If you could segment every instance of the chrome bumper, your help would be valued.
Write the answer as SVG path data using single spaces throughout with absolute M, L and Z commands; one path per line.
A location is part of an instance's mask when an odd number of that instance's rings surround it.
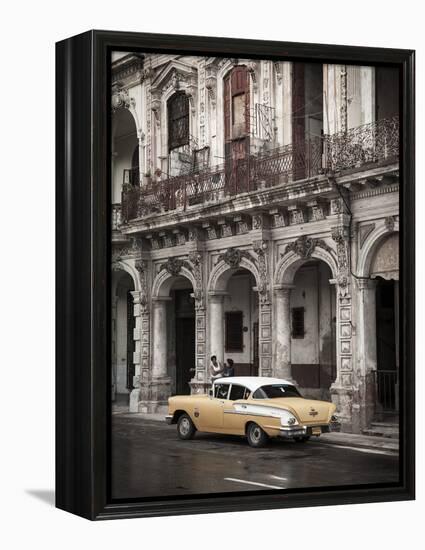
M 315 435 L 318 436 L 323 433 L 336 432 L 341 432 L 341 424 L 338 422 L 332 422 L 329 424 L 313 426 L 291 426 L 289 427 L 285 426 L 279 427 L 280 437 L 287 438 L 302 437 Z M 314 429 L 320 429 L 320 434 L 315 434 L 313 432 Z
M 173 415 L 167 415 L 165 418 L 166 423 L 170 425 L 173 423 Z

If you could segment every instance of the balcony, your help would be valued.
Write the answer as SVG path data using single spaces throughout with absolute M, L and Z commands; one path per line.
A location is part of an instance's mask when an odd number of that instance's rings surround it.
M 320 137 L 282 147 L 266 152 L 203 170 L 152 182 L 140 187 L 127 183 L 123 185 L 122 202 L 122 221 L 124 222 L 158 213 L 187 210 L 195 206 L 213 204 L 242 194 L 274 187 L 282 184 L 309 179 L 322 174 L 339 174 L 349 170 L 354 170 L 385 161 L 397 161 L 399 154 L 399 121 L 397 116 L 335 134 Z M 124 181 L 130 182 L 131 174 L 124 174 Z

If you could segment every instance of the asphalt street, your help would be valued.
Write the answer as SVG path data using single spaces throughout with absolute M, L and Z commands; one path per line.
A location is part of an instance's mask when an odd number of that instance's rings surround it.
M 346 485 L 398 481 L 398 455 L 390 451 L 332 445 L 315 438 L 304 444 L 273 439 L 264 449 L 252 449 L 244 439 L 239 437 L 197 433 L 192 441 L 182 441 L 178 439 L 175 425 L 143 419 L 134 415 L 119 415 L 112 417 L 112 498 L 128 498 L 198 494 L 225 492 Z

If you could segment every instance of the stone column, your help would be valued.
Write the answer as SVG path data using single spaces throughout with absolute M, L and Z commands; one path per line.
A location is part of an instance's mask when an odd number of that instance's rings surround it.
M 167 312 L 167 301 L 171 301 L 171 298 L 157 298 L 152 300 L 153 308 L 153 334 L 152 332 L 153 344 L 152 371 L 152 375 L 154 378 L 158 378 L 167 376 L 167 324 L 166 320 Z
M 357 373 L 357 384 L 361 388 L 360 397 L 360 415 L 361 429 L 367 428 L 373 418 L 375 412 L 376 390 L 375 372 L 377 368 L 376 316 L 376 281 L 368 279 L 358 279 L 357 283 L 358 291 L 358 304 L 356 339 Z
M 228 293 L 212 291 L 209 294 L 209 323 L 210 345 L 210 356 L 216 355 L 219 362 L 223 365 L 224 357 L 224 308 L 223 303 L 224 297 Z M 207 362 L 209 364 L 208 359 Z
M 171 387 L 171 380 L 168 375 L 167 368 L 167 306 L 167 302 L 172 299 L 169 297 L 157 297 L 152 299 L 153 312 L 152 349 L 152 368 L 151 372 L 152 376 L 150 385 L 151 391 L 151 401 L 149 405 L 149 412 L 163 412 L 166 410 L 167 400 L 170 395 Z
M 337 408 L 337 413 L 340 418 L 343 431 L 360 433 L 360 407 L 359 388 L 354 386 L 353 375 L 353 346 L 352 339 L 353 335 L 352 314 L 352 300 L 345 281 L 338 283 L 337 280 L 331 279 L 330 283 L 335 285 L 336 297 L 336 358 L 337 374 L 336 379 L 330 388 L 332 400 Z
M 292 289 L 296 287 L 292 285 L 277 285 L 274 287 L 275 303 L 275 351 L 274 376 L 280 378 L 292 381 L 291 364 L 291 330 L 290 307 L 290 294 Z
M 206 312 L 202 302 L 198 300 L 195 303 L 195 331 L 196 329 L 195 354 L 196 358 L 195 372 L 190 384 L 192 394 L 202 394 L 207 392 L 210 385 L 210 381 L 208 369 L 209 363 L 206 358 Z
M 129 412 L 139 412 L 140 390 L 140 381 L 141 367 L 140 363 L 141 355 L 141 322 L 140 299 L 140 291 L 132 291 L 131 294 L 133 299 L 135 324 L 133 336 L 134 342 L 135 344 L 133 358 L 135 369 L 133 380 L 133 389 L 130 394 L 129 405 Z

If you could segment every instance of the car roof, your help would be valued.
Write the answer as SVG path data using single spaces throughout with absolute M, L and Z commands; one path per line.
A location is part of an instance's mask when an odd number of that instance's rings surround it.
M 225 377 L 214 380 L 214 384 L 218 383 L 229 384 L 239 384 L 244 386 L 252 392 L 265 385 L 276 384 L 280 384 L 293 385 L 293 383 L 284 379 L 273 378 L 269 377 L 242 376 L 241 376 L 237 377 Z

